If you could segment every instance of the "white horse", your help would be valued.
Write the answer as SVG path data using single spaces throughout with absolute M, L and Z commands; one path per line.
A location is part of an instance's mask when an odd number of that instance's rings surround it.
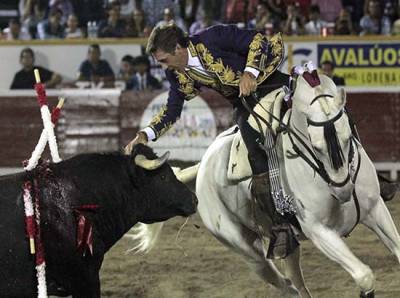
M 359 260 L 350 250 L 341 237 L 348 234 L 359 221 L 375 232 L 400 262 L 400 238 L 392 219 L 379 193 L 379 185 L 374 167 L 361 145 L 352 135 L 344 109 L 345 103 L 344 92 L 339 93 L 333 82 L 326 76 L 319 75 L 320 85 L 312 87 L 302 74 L 297 79 L 294 93 L 292 97 L 293 107 L 285 114 L 286 131 L 278 137 L 277 145 L 280 153 L 281 181 L 285 194 L 293 194 L 297 218 L 306 237 L 327 256 L 338 263 L 350 274 L 361 289 L 361 297 L 374 297 L 374 276 L 370 268 Z M 300 266 L 299 249 L 286 259 L 286 276 L 282 275 L 271 260 L 265 258 L 265 237 L 260 237 L 260 231 L 263 236 L 267 236 L 271 222 L 257 206 L 253 204 L 249 189 L 249 178 L 239 182 L 228 179 L 230 152 L 236 134 L 222 134 L 210 146 L 203 157 L 198 168 L 194 167 L 182 172 L 185 180 L 197 174 L 196 187 L 196 194 L 199 200 L 198 211 L 205 225 L 217 239 L 243 256 L 246 262 L 264 281 L 273 285 L 282 291 L 282 297 L 311 297 L 305 285 Z M 140 225 L 133 237 L 141 242 L 135 249 L 147 251 L 153 247 L 163 225 L 156 225 Z M 272 120 L 263 104 L 276 98 L 281 99 L 284 95 L 277 90 L 261 101 L 255 111 Z M 248 121 L 254 125 L 254 118 Z

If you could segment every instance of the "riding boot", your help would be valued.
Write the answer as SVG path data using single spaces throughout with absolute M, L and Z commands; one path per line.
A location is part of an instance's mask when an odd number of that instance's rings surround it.
M 285 258 L 295 250 L 299 244 L 295 237 L 290 225 L 286 219 L 276 211 L 270 189 L 269 173 L 258 174 L 253 176 L 251 186 L 251 193 L 262 211 L 266 213 L 270 216 L 272 223 L 270 242 L 267 254 L 267 259 L 278 259 Z
M 384 201 L 388 201 L 392 200 L 396 193 L 399 189 L 399 186 L 397 182 L 390 181 L 390 180 L 378 174 L 378 179 L 380 187 L 380 194 Z

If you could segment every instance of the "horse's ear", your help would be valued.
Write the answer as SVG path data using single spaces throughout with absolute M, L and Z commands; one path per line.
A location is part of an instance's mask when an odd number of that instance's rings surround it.
M 345 88 L 339 88 L 339 93 L 336 97 L 335 100 L 338 106 L 340 107 L 344 107 L 346 103 L 346 93 L 344 89 Z

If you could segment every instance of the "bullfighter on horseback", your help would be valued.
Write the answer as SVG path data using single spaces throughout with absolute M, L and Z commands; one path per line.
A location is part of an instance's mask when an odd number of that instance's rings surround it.
M 173 24 L 154 28 L 148 40 L 147 51 L 164 67 L 170 86 L 168 100 L 166 105 L 147 127 L 140 131 L 127 147 L 128 151 L 134 144 L 156 140 L 167 131 L 180 116 L 185 100 L 189 100 L 195 97 L 203 87 L 211 88 L 222 94 L 232 104 L 234 111 L 234 119 L 240 130 L 243 139 L 248 151 L 248 157 L 252 172 L 251 192 L 255 200 L 260 207 L 271 219 L 273 224 L 267 258 L 283 258 L 290 254 L 298 245 L 287 219 L 277 212 L 271 194 L 267 153 L 260 146 L 261 141 L 264 137 L 264 133 L 253 128 L 247 121 L 252 109 L 258 102 L 258 98 L 262 98 L 271 91 L 284 86 L 289 86 L 290 76 L 279 71 L 278 68 L 284 58 L 284 48 L 282 38 L 280 34 L 269 37 L 257 31 L 240 29 L 233 25 L 218 25 L 211 27 L 196 35 L 189 36 L 177 26 Z

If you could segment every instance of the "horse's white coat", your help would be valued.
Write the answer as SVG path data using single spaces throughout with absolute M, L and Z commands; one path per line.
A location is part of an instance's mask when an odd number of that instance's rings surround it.
M 294 193 L 298 210 L 297 217 L 305 235 L 327 256 L 342 266 L 352 277 L 364 293 L 374 290 L 374 276 L 371 269 L 357 258 L 341 238 L 353 228 L 356 220 L 356 209 L 353 200 L 349 200 L 354 187 L 359 200 L 360 208 L 360 222 L 373 230 L 400 262 L 400 238 L 392 219 L 379 193 L 379 186 L 374 166 L 362 147 L 358 151 L 361 156 L 360 170 L 355 184 L 349 183 L 343 188 L 332 188 L 300 158 L 289 158 L 293 150 L 286 134 L 281 139 L 281 165 L 285 172 L 283 184 L 287 193 Z M 282 291 L 282 297 L 311 297 L 305 286 L 299 262 L 299 250 L 286 259 L 288 270 L 286 278 L 278 271 L 273 262 L 264 258 L 263 237 L 259 237 L 259 231 L 267 237 L 271 222 L 257 207 L 253 214 L 248 180 L 237 183 L 227 179 L 229 154 L 234 135 L 227 135 L 216 139 L 208 149 L 203 157 L 197 174 L 196 193 L 199 200 L 198 211 L 205 225 L 217 239 L 243 256 L 245 261 L 264 281 L 273 285 Z M 345 115 L 334 124 L 336 128 L 345 159 L 343 167 L 336 171 L 331 168 L 321 127 L 307 127 L 307 117 L 314 121 L 326 121 L 333 118 L 345 104 L 345 97 L 339 93 L 331 80 L 321 75 L 321 86 L 312 89 L 300 75 L 293 102 L 290 124 L 314 149 L 315 153 L 325 166 L 330 177 L 335 181 L 342 181 L 349 171 L 348 160 L 350 129 Z M 324 98 L 311 105 L 311 99 L 320 94 L 332 94 L 334 99 Z

